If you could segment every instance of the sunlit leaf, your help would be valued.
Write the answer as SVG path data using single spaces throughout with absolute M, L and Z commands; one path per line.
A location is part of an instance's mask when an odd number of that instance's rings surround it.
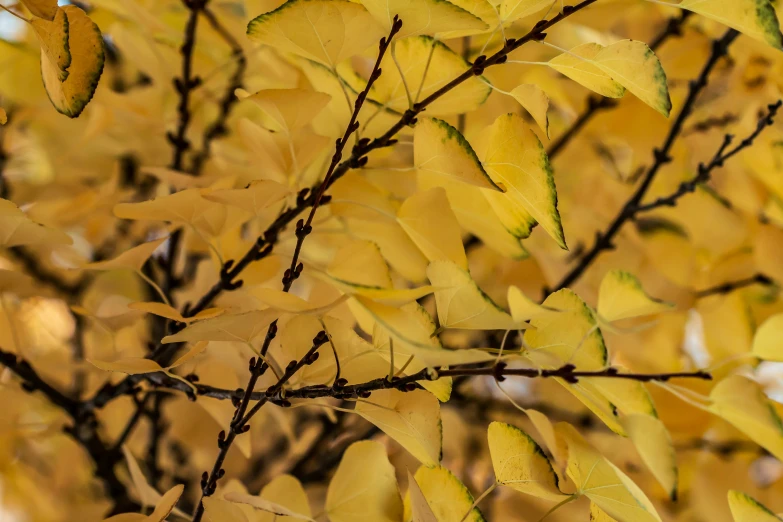
M 514 426 L 500 422 L 492 422 L 488 429 L 488 438 L 491 457 L 497 483 L 527 494 L 548 500 L 561 500 L 565 497 L 558 488 L 558 479 L 549 461 L 539 446 L 525 432 Z
M 437 466 L 441 460 L 442 432 L 439 403 L 433 395 L 426 391 L 401 392 L 397 390 L 381 390 L 372 394 L 370 398 L 358 402 L 354 411 L 377 426 L 406 449 L 426 466 Z
M 371 14 L 361 5 L 343 0 L 289 0 L 275 10 L 259 15 L 248 24 L 247 33 L 251 40 L 269 45 L 285 52 L 291 52 L 333 68 L 340 62 L 359 53 L 378 42 L 384 34 L 383 28 L 376 22 Z
M 351 445 L 345 452 L 335 474 L 330 481 L 326 497 L 325 510 L 331 522 L 362 522 L 368 520 L 379 522 L 398 522 L 402 519 L 403 508 L 393 467 L 388 460 L 385 449 L 381 444 L 371 441 L 360 441 Z

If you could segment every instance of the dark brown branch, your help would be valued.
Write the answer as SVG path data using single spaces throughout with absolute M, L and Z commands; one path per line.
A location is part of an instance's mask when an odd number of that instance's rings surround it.
M 326 190 L 333 183 L 350 170 L 363 166 L 369 153 L 375 150 L 396 144 L 394 137 L 402 128 L 415 123 L 415 116 L 436 100 L 475 75 L 480 75 L 486 67 L 504 63 L 508 54 L 526 43 L 545 37 L 544 31 L 566 18 L 596 2 L 598 0 L 584 0 L 575 6 L 567 6 L 563 13 L 557 15 L 550 20 L 543 20 L 520 39 L 507 41 L 503 48 L 488 59 L 479 58 L 467 71 L 456 78 L 405 113 L 401 119 L 381 136 L 369 142 L 362 140 L 354 147 L 350 157 L 338 165 L 328 182 L 323 182 L 312 189 L 306 189 L 300 192 L 296 205 L 284 211 L 265 231 L 239 261 L 230 261 L 222 268 L 220 278 L 193 306 L 188 306 L 182 311 L 183 315 L 191 317 L 204 310 L 223 292 L 241 287 L 243 281 L 239 278 L 244 269 L 253 262 L 264 258 L 270 255 L 280 233 L 304 211 L 312 206 L 322 187 Z M 87 408 L 100 408 L 115 398 L 130 392 L 136 384 L 143 379 L 139 376 L 130 376 L 118 384 L 104 386 L 87 404 Z M 160 345 L 154 350 L 155 360 L 162 360 L 169 352 Z M 329 195 L 323 197 L 321 204 L 325 204 Z
M 80 401 L 70 398 L 46 382 L 27 361 L 20 359 L 14 354 L 0 350 L 0 363 L 7 368 L 20 379 L 23 389 L 29 392 L 39 391 L 53 404 L 60 408 L 71 418 L 73 425 L 64 429 L 71 436 L 85 449 L 95 465 L 96 476 L 103 481 L 108 496 L 113 500 L 117 511 L 133 511 L 139 508 L 138 504 L 131 500 L 124 485 L 115 472 L 114 467 L 118 461 L 120 454 L 102 440 L 99 434 L 99 422 L 92 413 L 84 411 Z
M 191 165 L 190 172 L 196 175 L 201 172 L 204 164 L 211 154 L 211 145 L 214 140 L 226 134 L 226 123 L 231 110 L 238 99 L 235 94 L 236 89 L 242 86 L 247 64 L 247 60 L 240 44 L 220 22 L 212 11 L 206 5 L 201 12 L 212 27 L 221 37 L 231 49 L 231 56 L 236 62 L 236 68 L 231 78 L 219 105 L 219 114 L 217 118 L 205 131 L 201 150 L 193 156 Z
M 168 132 L 167 137 L 174 148 L 173 156 L 170 167 L 174 170 L 181 171 L 183 167 L 184 155 L 191 145 L 186 136 L 192 116 L 189 105 L 191 92 L 201 84 L 201 79 L 193 75 L 193 57 L 196 40 L 196 32 L 199 14 L 208 0 L 182 0 L 190 12 L 185 28 L 185 35 L 180 50 L 182 57 L 182 64 L 181 77 L 174 78 L 174 86 L 179 95 L 177 128 L 175 132 Z
M 223 430 L 218 436 L 218 456 L 210 473 L 204 472 L 201 482 L 202 495 L 193 518 L 193 522 L 200 522 L 204 513 L 203 498 L 211 495 L 215 492 L 218 480 L 225 474 L 222 465 L 235 438 L 249 430 L 249 421 L 271 397 L 280 393 L 286 383 L 304 366 L 314 363 L 318 357 L 317 350 L 328 341 L 325 332 L 321 331 L 313 340 L 313 344 L 310 350 L 298 361 L 294 360 L 290 362 L 283 376 L 259 398 L 251 410 L 246 413 L 253 388 L 258 378 L 268 369 L 268 365 L 260 359 L 256 361 L 254 357 L 249 363 L 252 369 L 251 376 L 247 391 L 242 393 L 242 397 L 234 400 L 238 404 L 227 435 Z M 274 323 L 268 330 L 267 339 L 271 340 L 277 331 Z M 268 348 L 266 341 L 264 346 Z
M 637 189 L 605 231 L 598 233 L 593 247 L 581 258 L 579 263 L 551 290 L 546 290 L 545 294 L 573 285 L 592 264 L 595 259 L 603 252 L 614 248 L 613 240 L 624 225 L 635 216 L 637 210 L 660 169 L 672 161 L 670 154 L 671 150 L 692 110 L 699 95 L 706 86 L 710 74 L 722 57 L 726 55 L 730 44 L 740 35 L 736 30 L 730 29 L 721 38 L 712 42 L 712 51 L 697 79 L 690 82 L 688 95 L 680 111 L 672 125 L 661 148 L 653 151 L 654 161 Z
M 270 398 L 280 393 L 287 382 L 302 367 L 313 363 L 318 357 L 317 350 L 329 340 L 326 332 L 322 331 L 313 339 L 313 346 L 301 360 L 290 362 L 283 376 L 248 410 L 249 405 L 257 380 L 269 369 L 265 359 L 268 349 L 277 332 L 277 321 L 274 321 L 268 328 L 258 359 L 253 358 L 250 362 L 251 375 L 246 389 L 238 400 L 236 410 L 227 435 L 223 431 L 218 438 L 219 453 L 211 472 L 205 472 L 201 482 L 202 494 L 192 522 L 200 522 L 204 512 L 203 498 L 213 494 L 217 486 L 217 482 L 223 475 L 222 464 L 235 438 L 249 429 L 249 422 L 252 418 Z M 324 199 L 325 192 L 332 182 L 332 178 L 342 159 L 343 152 L 352 134 L 358 130 L 359 126 L 358 118 L 372 86 L 382 73 L 380 66 L 384 56 L 394 37 L 401 30 L 402 22 L 395 16 L 389 35 L 380 41 L 378 57 L 365 87 L 357 96 L 351 118 L 342 137 L 336 141 L 335 151 L 323 180 L 315 193 L 310 212 L 306 220 L 300 219 L 295 227 L 297 240 L 290 266 L 285 272 L 282 281 L 284 292 L 289 292 L 293 284 L 303 271 L 303 264 L 298 261 L 305 238 L 312 232 L 312 223 L 319 206 Z M 286 398 L 281 398 L 282 404 L 287 402 Z
M 767 112 L 759 121 L 755 130 L 739 144 L 733 148 L 729 149 L 735 137 L 727 133 L 721 146 L 708 164 L 699 163 L 697 175 L 690 180 L 680 184 L 676 191 L 667 196 L 661 197 L 650 203 L 636 206 L 633 213 L 650 211 L 658 208 L 675 206 L 680 198 L 695 191 L 698 186 L 703 185 L 709 182 L 713 171 L 722 167 L 724 163 L 743 150 L 749 148 L 766 128 L 774 124 L 774 119 L 783 103 L 783 99 L 767 107 Z
M 353 399 L 374 391 L 385 389 L 397 389 L 403 391 L 411 391 L 418 388 L 418 383 L 443 377 L 495 376 L 501 381 L 508 377 L 543 378 L 561 378 L 573 383 L 581 378 L 590 378 L 597 377 L 623 379 L 645 382 L 659 381 L 664 382 L 674 378 L 687 378 L 705 380 L 711 380 L 712 376 L 707 372 L 702 371 L 649 374 L 620 372 L 614 367 L 596 371 L 581 371 L 570 365 L 550 370 L 541 370 L 533 368 L 509 368 L 503 363 L 493 366 L 476 368 L 471 365 L 453 366 L 447 369 L 436 368 L 423 370 L 404 377 L 397 377 L 390 381 L 385 377 L 361 383 L 348 385 L 344 383 L 335 386 L 323 385 L 314 385 L 286 391 L 282 394 L 268 396 L 268 390 L 251 393 L 250 400 L 268 401 L 281 405 L 284 400 L 292 398 L 307 399 L 326 397 Z M 245 396 L 244 392 L 196 384 L 196 395 L 224 400 L 239 400 Z M 188 393 L 193 391 L 182 382 L 159 373 L 146 376 L 150 383 L 158 389 L 171 389 Z
M 193 306 L 189 308 L 188 315 L 192 316 L 205 309 L 224 291 L 238 288 L 243 283 L 239 278 L 243 270 L 254 261 L 262 259 L 270 254 L 279 234 L 300 214 L 314 204 L 319 194 L 326 190 L 337 180 L 350 170 L 362 167 L 367 161 L 366 156 L 372 151 L 391 146 L 396 143 L 395 137 L 403 128 L 415 124 L 416 116 L 437 100 L 469 79 L 481 75 L 487 67 L 505 63 L 509 54 L 527 43 L 545 38 L 545 31 L 566 18 L 596 2 L 598 0 L 584 0 L 575 6 L 566 6 L 563 12 L 548 20 L 542 20 L 524 36 L 518 39 L 508 39 L 502 48 L 490 57 L 479 56 L 471 67 L 422 101 L 415 104 L 391 127 L 382 135 L 372 140 L 363 139 L 353 148 L 351 156 L 337 165 L 329 179 L 322 182 L 311 190 L 305 189 L 300 193 L 296 205 L 283 212 L 267 229 L 240 260 L 227 263 L 222 270 L 220 280 Z
M 727 282 L 713 287 L 697 291 L 695 296 L 698 298 L 703 298 L 715 295 L 725 295 L 737 290 L 755 285 L 769 286 L 774 285 L 774 281 L 763 274 L 757 274 L 753 276 L 745 279 Z

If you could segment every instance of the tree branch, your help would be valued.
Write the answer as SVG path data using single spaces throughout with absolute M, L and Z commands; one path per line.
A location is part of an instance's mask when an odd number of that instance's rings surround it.
M 20 359 L 14 354 L 0 349 L 0 364 L 6 367 L 22 381 L 21 386 L 28 392 L 40 391 L 50 402 L 60 408 L 71 418 L 73 425 L 66 428 L 65 432 L 72 436 L 87 452 L 96 467 L 95 474 L 104 483 L 108 496 L 115 502 L 115 511 L 133 511 L 140 507 L 137 503 L 131 500 L 124 485 L 115 472 L 114 467 L 119 459 L 119 453 L 102 440 L 99 434 L 99 422 L 91 412 L 85 412 L 80 401 L 70 398 L 44 381 L 31 365 L 27 361 Z
M 292 376 L 302 367 L 313 363 L 318 357 L 317 350 L 329 340 L 325 331 L 321 331 L 313 340 L 313 346 L 301 360 L 290 362 L 284 374 L 254 405 L 248 412 L 248 408 L 257 380 L 268 368 L 265 358 L 269 347 L 277 332 L 277 319 L 268 328 L 258 359 L 254 358 L 250 361 L 250 377 L 247 388 L 238 401 L 237 407 L 227 435 L 222 431 L 218 438 L 219 453 L 211 472 L 206 472 L 202 478 L 202 495 L 193 518 L 193 522 L 200 522 L 204 512 L 203 498 L 212 495 L 216 489 L 218 480 L 223 476 L 224 471 L 221 466 L 235 438 L 249 429 L 249 421 L 272 396 L 277 395 Z M 305 239 L 312 231 L 313 219 L 336 170 L 342 159 L 343 151 L 352 135 L 359 127 L 358 117 L 373 84 L 381 75 L 381 62 L 394 37 L 401 29 L 402 23 L 396 15 L 388 36 L 380 40 L 378 57 L 365 87 L 357 96 L 351 118 L 342 137 L 337 140 L 335 150 L 325 176 L 318 189 L 314 194 L 310 212 L 306 220 L 300 219 L 295 227 L 297 240 L 290 266 L 285 272 L 282 281 L 284 292 L 289 292 L 293 284 L 303 271 L 303 264 L 299 262 L 299 256 Z
M 201 12 L 212 27 L 221 37 L 232 50 L 232 56 L 237 64 L 235 71 L 229 80 L 229 84 L 219 104 L 219 114 L 217 118 L 205 131 L 201 150 L 193 156 L 190 171 L 197 176 L 201 171 L 205 162 L 210 157 L 212 141 L 226 134 L 226 123 L 231 110 L 238 99 L 235 94 L 236 89 L 242 86 L 247 64 L 247 60 L 240 44 L 219 21 L 213 12 L 205 5 Z
M 614 248 L 613 239 L 627 221 L 631 220 L 634 216 L 637 208 L 646 194 L 657 174 L 661 168 L 672 161 L 670 154 L 671 150 L 681 131 L 686 120 L 690 115 L 697 99 L 702 90 L 706 87 L 710 74 L 721 58 L 725 56 L 731 43 L 736 39 L 739 34 L 736 30 L 729 29 L 722 38 L 713 41 L 711 53 L 697 79 L 690 82 L 688 95 L 678 115 L 669 131 L 662 147 L 653 151 L 654 162 L 645 175 L 641 183 L 632 196 L 625 204 L 605 232 L 597 234 L 596 241 L 588 253 L 583 256 L 578 264 L 557 284 L 553 290 L 545 290 L 546 295 L 553 292 L 573 285 L 593 263 L 600 253 Z
M 709 183 L 713 171 L 723 166 L 725 162 L 743 150 L 749 148 L 763 131 L 766 128 L 774 124 L 774 119 L 783 103 L 782 99 L 775 103 L 768 105 L 767 112 L 759 121 L 755 130 L 737 146 L 727 151 L 734 139 L 734 135 L 726 134 L 721 146 L 708 164 L 699 163 L 697 176 L 688 181 L 681 183 L 677 190 L 668 196 L 661 197 L 650 203 L 636 206 L 633 210 L 634 214 L 654 210 L 661 207 L 674 207 L 680 198 L 695 191 L 697 186 Z
M 703 298 L 715 295 L 724 295 L 740 289 L 755 285 L 760 285 L 769 286 L 774 285 L 774 281 L 763 274 L 760 273 L 748 278 L 724 283 L 719 285 L 698 291 L 696 293 L 696 298 Z

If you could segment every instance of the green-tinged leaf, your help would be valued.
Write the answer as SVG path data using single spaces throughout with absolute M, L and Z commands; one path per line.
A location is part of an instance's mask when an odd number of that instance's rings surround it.
M 65 12 L 68 22 L 68 47 L 71 59 L 66 80 L 61 81 L 61 71 L 56 62 L 52 62 L 46 53 L 42 53 L 41 63 L 43 82 L 51 102 L 57 111 L 72 118 L 78 117 L 93 97 L 103 71 L 104 61 L 103 39 L 99 28 L 79 7 L 67 5 L 60 8 Z
M 320 63 L 332 69 L 340 62 L 355 55 L 376 44 L 385 33 L 382 27 L 365 8 L 358 4 L 342 0 L 289 0 L 275 10 L 260 15 L 248 23 L 247 34 L 251 40 L 274 47 L 283 52 L 290 52 Z
M 47 20 L 51 21 L 56 18 L 58 9 L 58 4 L 57 0 L 21 0 L 22 4 L 35 16 Z
M 713 403 L 708 407 L 712 412 L 724 419 L 779 459 L 783 459 L 783 423 L 759 384 L 745 377 L 737 375 L 733 375 L 724 379 L 715 386 L 709 395 Z
M 592 62 L 599 68 L 645 103 L 663 115 L 668 117 L 672 106 L 668 90 L 666 75 L 656 55 L 645 43 L 632 40 L 622 40 L 602 49 L 591 58 Z
M 447 261 L 432 261 L 427 270 L 427 274 L 435 290 L 436 307 L 441 328 L 451 328 L 493 330 L 524 329 L 525 325 L 518 323 L 479 288 L 468 272 L 451 262 Z
M 587 88 L 603 96 L 611 98 L 621 98 L 625 93 L 625 88 L 595 64 L 593 60 L 601 51 L 603 47 L 596 43 L 586 43 L 573 48 L 567 53 L 560 54 L 547 63 L 550 67 Z
M 604 277 L 600 285 L 597 310 L 600 317 L 609 322 L 635 317 L 655 314 L 670 310 L 673 305 L 664 302 L 650 297 L 645 292 L 637 278 L 628 272 L 620 270 L 611 270 Z
M 755 39 L 766 43 L 778 49 L 783 48 L 783 37 L 780 30 L 779 23 L 774 6 L 775 2 L 768 0 L 683 0 L 678 4 L 672 4 L 679 7 L 715 20 Z
M 661 522 L 660 518 L 651 502 L 633 481 L 586 442 L 573 426 L 560 422 L 556 427 L 559 436 L 564 439 L 568 447 L 568 455 L 567 474 L 577 488 L 578 493 L 587 497 L 618 522 Z
M 31 21 L 31 25 L 38 39 L 41 46 L 42 60 L 46 59 L 48 64 L 57 72 L 58 78 L 61 82 L 66 80 L 69 74 L 67 70 L 71 64 L 72 59 L 69 47 L 69 26 L 68 17 L 63 9 L 58 8 L 52 22 L 42 18 L 35 18 Z
M 410 36 L 426 34 L 430 35 L 450 31 L 480 32 L 488 28 L 487 24 L 470 13 L 446 0 L 360 0 L 372 15 L 383 25 L 387 33 L 390 29 L 395 15 L 403 20 L 403 27 L 395 38 L 401 39 Z
M 760 503 L 748 495 L 738 491 L 732 490 L 728 492 L 728 502 L 733 518 L 735 522 L 779 522 L 783 519 L 777 516 Z
M 428 467 L 422 466 L 417 471 L 414 477 L 409 478 L 409 484 L 412 480 L 416 484 L 410 487 L 406 501 L 406 512 L 411 511 L 413 518 L 412 522 L 428 522 L 434 518 L 434 522 L 486 522 L 478 507 L 473 507 L 474 501 L 473 496 L 466 486 L 450 471 L 443 467 Z M 422 499 L 428 506 L 432 518 L 417 517 L 417 505 L 421 505 Z M 421 495 L 417 504 L 416 495 Z
M 518 237 L 526 237 L 535 222 L 539 223 L 561 248 L 567 249 L 557 203 L 557 194 L 554 179 L 554 174 L 547 155 L 540 141 L 518 114 L 507 114 L 497 118 L 482 136 L 482 145 L 479 149 L 479 156 L 486 171 L 496 184 L 505 188 L 505 193 L 486 191 L 485 195 L 508 230 Z
M 414 164 L 416 168 L 422 171 L 448 177 L 461 182 L 488 189 L 502 191 L 503 189 L 492 180 L 485 170 L 471 146 L 458 130 L 444 121 L 433 118 L 421 118 L 417 124 L 414 133 Z
M 566 497 L 558 490 L 558 478 L 545 454 L 532 438 L 519 428 L 502 422 L 492 422 L 488 429 L 488 438 L 490 453 L 497 483 L 527 494 L 547 500 L 562 500 Z

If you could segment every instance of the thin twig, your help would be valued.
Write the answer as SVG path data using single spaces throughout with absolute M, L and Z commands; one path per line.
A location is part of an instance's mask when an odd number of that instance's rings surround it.
M 213 494 L 217 486 L 217 482 L 223 475 L 222 464 L 235 438 L 249 429 L 249 422 L 270 398 L 280 393 L 287 381 L 302 367 L 316 361 L 318 348 L 329 340 L 326 332 L 322 331 L 313 339 L 313 346 L 301 360 L 290 362 L 283 376 L 248 410 L 249 404 L 257 381 L 269 367 L 264 360 L 271 342 L 277 334 L 277 321 L 274 321 L 268 328 L 260 353 L 260 357 L 251 359 L 250 364 L 251 375 L 246 389 L 238 400 L 236 410 L 227 435 L 222 431 L 218 438 L 219 453 L 211 472 L 205 472 L 201 483 L 202 495 L 193 518 L 193 522 L 200 522 L 204 512 L 203 498 Z M 303 271 L 303 264 L 298 261 L 305 238 L 312 232 L 313 219 L 336 170 L 342 159 L 343 151 L 352 135 L 360 126 L 358 119 L 362 108 L 372 86 L 382 73 L 380 66 L 384 56 L 402 26 L 402 22 L 395 16 L 389 35 L 380 41 L 378 57 L 364 89 L 357 96 L 351 118 L 342 137 L 336 141 L 335 151 L 323 180 L 315 194 L 307 220 L 300 219 L 296 226 L 297 241 L 289 268 L 285 271 L 282 281 L 284 292 L 289 292 L 293 284 Z M 282 404 L 287 402 L 286 398 L 281 398 Z M 335 386 L 344 380 L 337 379 Z
M 672 161 L 670 154 L 671 150 L 692 110 L 699 95 L 706 86 L 710 74 L 721 58 L 725 56 L 731 43 L 738 37 L 739 33 L 735 30 L 729 29 L 720 39 L 713 41 L 711 53 L 697 79 L 690 82 L 688 95 L 677 117 L 673 123 L 661 148 L 653 151 L 654 163 L 648 170 L 639 186 L 605 231 L 597 233 L 595 242 L 592 248 L 581 258 L 579 263 L 552 289 L 545 289 L 546 296 L 550 293 L 573 285 L 592 264 L 595 259 L 604 251 L 614 249 L 614 238 L 624 225 L 635 216 L 635 212 L 661 168 Z

